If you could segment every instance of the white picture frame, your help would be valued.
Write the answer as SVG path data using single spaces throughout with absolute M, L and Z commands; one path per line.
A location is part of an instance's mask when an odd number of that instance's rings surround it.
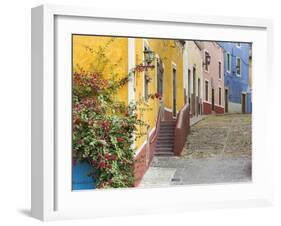
M 272 20 L 245 18 L 187 15 L 183 14 L 164 14 L 149 12 L 141 12 L 106 10 L 78 7 L 50 5 L 44 5 L 32 9 L 32 187 L 31 213 L 33 217 L 43 220 L 50 220 L 138 214 L 181 211 L 201 209 L 248 207 L 271 205 L 273 201 L 273 163 L 272 154 L 267 137 L 267 127 L 266 122 L 269 116 L 268 107 L 271 101 L 266 101 L 271 92 L 270 85 L 274 83 L 272 70 L 273 48 L 273 24 Z M 175 37 L 191 39 L 226 40 L 234 39 L 241 41 L 253 41 L 253 73 L 254 77 L 253 90 L 253 179 L 252 183 L 183 186 L 164 188 L 138 189 L 125 189 L 73 192 L 67 188 L 70 179 L 68 159 L 65 150 L 57 150 L 57 147 L 68 147 L 64 139 L 56 139 L 58 126 L 68 128 L 60 119 L 65 112 L 58 112 L 57 99 L 66 100 L 70 97 L 69 87 L 60 85 L 60 77 L 56 77 L 57 73 L 61 73 L 56 64 L 63 50 L 64 59 L 69 63 L 67 45 L 63 45 L 61 41 L 74 29 L 82 33 L 87 32 L 87 23 L 92 23 L 96 25 L 97 33 L 108 35 L 112 34 L 124 36 L 170 37 L 172 28 Z M 71 131 L 63 132 L 67 130 L 61 130 L 62 136 L 68 136 Z M 260 88 L 264 88 L 265 92 L 260 93 L 254 92 Z M 189 35 L 183 34 L 181 30 L 190 31 Z M 147 28 L 145 32 L 137 27 Z M 118 29 L 112 25 L 118 23 Z M 103 26 L 97 25 L 103 22 Z M 154 28 L 159 25 L 159 29 Z M 237 31 L 241 31 L 239 35 Z

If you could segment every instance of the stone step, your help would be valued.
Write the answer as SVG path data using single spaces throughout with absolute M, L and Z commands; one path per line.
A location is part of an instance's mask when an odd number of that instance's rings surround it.
M 176 123 L 176 120 L 161 120 L 163 121 L 159 121 L 162 123 Z
M 161 132 L 166 132 L 164 131 L 173 132 L 175 131 L 175 128 L 162 128 L 158 131 Z
M 170 140 L 175 138 L 174 133 L 169 134 L 165 134 L 161 133 L 163 134 L 158 134 L 158 138 L 165 138 L 166 140 L 166 138 L 170 139 Z
M 175 128 L 162 128 L 159 130 L 159 134 L 161 132 L 167 132 L 165 131 L 170 132 L 175 132 Z
M 158 133 L 158 137 L 160 135 L 166 135 L 173 136 L 174 138 L 175 133 L 174 129 L 173 131 L 163 131 Z
M 161 131 L 160 129 L 159 134 L 172 133 L 174 134 L 175 132 L 174 128 L 173 130 L 163 130 Z
M 161 127 L 159 131 L 160 132 L 171 131 L 175 131 L 175 128 L 174 127 L 170 128 L 165 128 Z
M 173 150 L 174 146 L 173 144 L 171 145 L 157 145 L 155 146 L 155 150 L 163 150 L 161 149 L 166 150 Z
M 166 126 L 165 125 L 169 126 L 173 126 L 176 125 L 176 121 L 167 121 L 163 122 L 160 122 L 161 127 L 162 125 Z
M 173 147 L 160 147 L 162 148 L 155 147 L 155 152 L 160 152 L 158 151 L 163 152 L 173 152 Z
M 168 141 L 174 142 L 174 135 L 159 135 L 157 139 L 157 140 L 161 141 L 166 140 L 170 140 Z
M 157 140 L 157 141 L 161 141 L 160 142 L 164 140 L 164 141 L 168 140 L 166 141 L 173 142 L 174 144 L 175 140 L 174 137 L 170 136 L 159 136 Z
M 170 141 L 165 142 L 167 141 L 158 141 L 157 140 L 156 145 L 165 146 L 165 145 L 169 146 L 173 146 L 174 144 L 174 142 Z
M 171 127 L 176 126 L 176 123 L 160 123 L 160 126 L 164 126 L 169 127 L 170 126 Z
M 169 140 L 165 139 L 167 140 L 157 140 L 156 145 L 159 144 L 174 144 L 174 140 Z
M 173 133 L 160 133 L 159 132 L 158 137 L 163 137 L 170 138 L 170 137 L 174 139 L 175 134 Z
M 176 123 L 160 123 L 160 126 L 165 126 L 169 127 L 170 126 L 171 127 L 176 126 Z
M 174 155 L 173 152 L 155 152 L 155 156 L 173 156 Z

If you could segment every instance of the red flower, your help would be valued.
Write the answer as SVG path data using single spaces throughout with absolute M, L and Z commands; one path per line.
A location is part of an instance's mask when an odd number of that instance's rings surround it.
M 109 158 L 112 160 L 116 160 L 117 159 L 116 155 L 113 155 Z
M 105 166 L 105 162 L 103 161 L 101 161 L 99 165 L 99 168 L 103 169 Z
M 74 121 L 74 124 L 78 124 L 82 121 L 81 120 L 80 118 L 76 118 Z
M 162 98 L 162 97 L 160 93 L 155 93 L 155 98 L 159 99 L 160 101 Z
M 93 166 L 96 166 L 97 165 L 97 161 L 96 160 L 92 160 L 91 162 Z
M 105 155 L 105 159 L 108 159 L 106 160 L 110 159 L 110 156 L 107 152 Z
M 84 143 L 83 140 L 80 139 L 80 141 L 79 139 L 77 143 L 80 144 L 80 145 Z
M 108 130 L 109 128 L 109 122 L 105 121 L 104 121 L 100 124 L 102 124 L 103 129 Z
M 117 140 L 119 143 L 123 142 L 124 139 L 120 137 L 118 137 Z
M 111 164 L 107 164 L 107 168 L 110 169 L 112 169 L 112 165 Z

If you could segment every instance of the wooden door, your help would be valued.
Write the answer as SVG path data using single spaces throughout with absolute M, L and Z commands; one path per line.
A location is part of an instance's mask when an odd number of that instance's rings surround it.
M 201 114 L 201 108 L 200 104 L 201 94 L 200 90 L 201 92 L 200 78 L 198 78 L 198 87 L 197 85 L 198 89 L 198 96 L 197 101 L 198 109 L 197 113 L 200 114 Z
M 243 114 L 246 113 L 246 94 L 242 94 L 242 112 Z
M 190 106 L 191 102 L 191 77 L 190 79 L 191 75 L 191 72 L 189 68 L 188 71 L 188 102 Z
M 214 108 L 215 104 L 215 101 L 214 88 L 212 88 L 212 111 L 214 111 L 215 107 Z
M 192 115 L 195 115 L 196 111 L 196 106 L 195 108 L 196 104 L 196 68 L 193 68 L 193 87 L 192 102 Z
M 173 79 L 173 105 L 172 103 L 173 111 L 173 117 L 176 117 L 176 70 L 177 69 L 173 68 L 173 77 L 172 75 Z
M 228 113 L 228 89 L 225 89 L 225 113 Z
M 161 101 L 160 102 L 160 120 L 164 120 L 164 104 L 163 95 L 164 85 L 163 81 L 164 71 L 163 64 L 161 59 L 157 60 L 157 93 L 159 93 L 162 97 Z
M 159 93 L 162 97 L 163 95 L 163 74 L 164 70 L 163 66 L 162 61 L 160 58 L 157 62 L 157 93 Z

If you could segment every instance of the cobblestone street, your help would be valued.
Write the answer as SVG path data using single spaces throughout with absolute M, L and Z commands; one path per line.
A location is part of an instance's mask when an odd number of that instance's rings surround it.
M 197 184 L 222 183 L 235 182 L 246 182 L 251 180 L 251 132 L 251 115 L 235 114 L 231 115 L 223 115 L 219 116 L 213 115 L 206 117 L 191 127 L 191 132 L 189 135 L 181 157 L 154 157 L 153 161 L 149 169 L 146 173 L 140 185 L 142 187 L 165 186 L 174 185 Z

